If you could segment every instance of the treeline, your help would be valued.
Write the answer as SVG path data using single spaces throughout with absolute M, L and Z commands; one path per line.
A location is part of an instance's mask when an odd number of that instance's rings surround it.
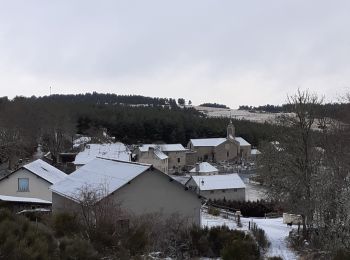
M 222 108 L 229 109 L 229 107 L 227 107 L 227 106 L 223 104 L 213 103 L 204 103 L 199 106 L 207 107 Z
M 146 105 L 156 107 L 163 106 L 173 107 L 171 108 L 177 107 L 176 100 L 171 98 L 165 98 L 149 97 L 138 95 L 123 95 L 111 94 L 109 93 L 105 94 L 94 92 L 93 93 L 64 95 L 54 94 L 49 96 L 37 97 L 33 96 L 29 99 L 41 101 L 45 102 L 45 101 L 69 103 L 77 102 L 82 103 L 100 104 L 119 105 Z M 25 99 L 24 97 L 15 97 L 14 100 Z M 6 97 L 2 100 L 8 100 Z

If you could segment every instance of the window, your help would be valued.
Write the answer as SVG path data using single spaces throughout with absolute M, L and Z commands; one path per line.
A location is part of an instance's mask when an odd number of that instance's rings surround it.
M 224 189 L 221 191 L 224 193 L 227 191 Z
M 28 192 L 29 190 L 29 179 L 27 178 L 18 178 L 18 191 L 21 192 Z
M 237 192 L 237 189 L 234 189 L 234 192 Z
M 227 158 L 229 158 L 229 152 L 227 152 Z
M 178 158 L 178 162 L 179 164 L 181 160 L 179 159 L 181 158 Z

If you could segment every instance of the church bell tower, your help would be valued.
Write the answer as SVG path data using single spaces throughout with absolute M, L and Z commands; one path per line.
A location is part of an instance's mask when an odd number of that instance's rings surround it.
M 232 122 L 232 120 L 230 120 L 230 122 L 228 126 L 227 127 L 227 139 L 234 139 L 235 137 L 235 128 Z

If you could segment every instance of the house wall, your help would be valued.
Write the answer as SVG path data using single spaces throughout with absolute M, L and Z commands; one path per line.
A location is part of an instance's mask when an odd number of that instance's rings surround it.
M 214 148 L 215 155 L 215 159 L 217 162 L 224 161 L 231 161 L 237 158 L 237 155 L 238 157 L 240 146 L 239 148 L 239 143 L 234 141 L 228 140 Z
M 71 213 L 80 211 L 80 205 L 75 202 L 54 192 L 52 194 L 52 211 L 53 213 L 66 212 Z
M 192 148 L 196 153 L 196 162 L 201 162 L 205 161 L 209 162 L 215 160 L 214 156 L 214 152 L 213 147 L 196 147 L 192 146 Z
M 247 159 L 250 157 L 251 153 L 251 146 L 241 146 L 240 149 L 240 153 L 242 158 Z
M 154 153 L 151 149 L 147 152 L 139 152 L 138 155 L 138 162 L 144 163 L 151 164 L 157 169 L 165 173 L 168 173 L 168 159 L 164 159 L 162 160 L 157 156 Z
M 162 212 L 165 217 L 169 217 L 173 214 L 178 214 L 183 217 L 188 219 L 188 224 L 193 224 L 200 225 L 200 215 L 201 201 L 195 193 L 189 190 L 186 191 L 184 187 L 175 181 L 170 182 L 169 177 L 157 170 L 150 170 L 137 177 L 128 184 L 118 190 L 110 195 L 116 202 L 116 203 L 121 205 L 121 208 L 132 214 L 139 215 L 150 213 L 157 213 Z M 53 213 L 56 213 L 64 211 L 75 212 L 80 212 L 80 208 L 78 204 L 66 198 L 55 193 L 53 193 L 52 199 L 52 207 Z
M 170 216 L 173 214 L 177 213 L 188 219 L 190 223 L 200 224 L 200 213 L 201 201 L 196 194 L 188 190 L 186 191 L 184 187 L 175 181 L 170 181 L 169 177 L 155 170 L 150 170 L 137 177 L 129 184 L 116 191 L 113 196 L 119 201 L 121 202 L 121 207 L 127 209 L 134 214 L 139 215 L 146 213 L 162 212 L 166 216 Z
M 168 162 L 169 172 L 182 172 L 182 170 L 186 164 L 186 151 L 172 151 L 170 152 L 164 152 L 168 157 Z M 179 158 L 180 162 L 178 160 Z
M 216 199 L 220 199 L 233 200 L 245 201 L 245 188 L 233 189 L 208 190 L 200 191 L 199 188 L 196 183 L 193 179 L 190 179 L 186 185 L 190 190 L 194 190 L 198 194 L 208 199 L 212 199 L 212 200 Z
M 186 166 L 188 166 L 188 170 L 193 168 L 197 162 L 197 152 L 195 151 L 190 151 L 186 153 Z
M 0 195 L 23 197 L 37 198 L 49 201 L 52 201 L 52 194 L 49 188 L 52 184 L 41 178 L 29 171 L 25 169 L 21 169 L 11 174 L 5 178 L 0 181 Z M 29 192 L 22 192 L 18 191 L 18 178 L 29 178 Z
M 239 143 L 235 141 L 228 140 L 223 143 L 215 147 L 210 146 L 206 147 L 199 147 L 193 146 L 191 142 L 189 142 L 188 146 L 189 150 L 190 148 L 196 152 L 196 158 L 197 162 L 204 161 L 213 161 L 215 162 L 232 160 L 236 159 L 239 153 Z

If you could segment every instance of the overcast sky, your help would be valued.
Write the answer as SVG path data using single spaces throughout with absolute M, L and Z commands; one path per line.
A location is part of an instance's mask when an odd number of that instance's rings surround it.
M 287 95 L 295 92 L 298 87 L 326 95 L 328 100 L 336 100 L 338 96 L 350 90 L 350 1 L 294 0 L 260 0 L 234 1 L 206 0 L 112 1 L 99 0 L 93 1 L 81 0 L 61 1 L 4 1 L 0 1 L 0 95 L 12 97 L 16 95 L 48 95 L 52 85 L 52 93 L 82 93 L 95 91 L 122 94 L 133 94 L 190 99 L 196 104 L 203 102 L 220 102 L 235 108 L 239 105 L 279 104 L 284 102 Z

